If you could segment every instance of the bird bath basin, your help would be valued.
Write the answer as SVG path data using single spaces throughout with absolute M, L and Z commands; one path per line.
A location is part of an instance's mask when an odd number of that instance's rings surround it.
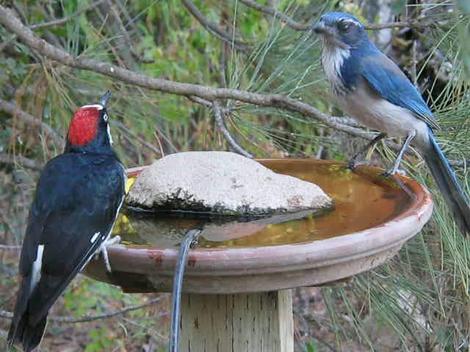
M 292 351 L 292 313 L 290 288 L 327 284 L 372 269 L 395 255 L 405 242 L 418 233 L 431 216 L 432 202 L 428 191 L 416 182 L 406 177 L 397 176 L 392 180 L 380 176 L 382 170 L 363 166 L 352 172 L 340 163 L 307 159 L 284 159 L 280 160 L 260 160 L 261 163 L 277 172 L 292 175 L 317 184 L 335 201 L 335 209 L 320 213 L 286 214 L 265 218 L 223 221 L 205 216 L 190 216 L 178 214 L 143 215 L 130 212 L 123 215 L 115 230 L 123 239 L 122 244 L 108 249 L 113 272 L 107 274 L 101 261 L 91 261 L 86 270 L 86 274 L 96 279 L 120 286 L 125 292 L 170 292 L 181 233 L 190 228 L 198 227 L 203 229 L 197 248 L 191 250 L 184 279 L 182 307 L 182 336 L 180 344 L 181 351 Z M 136 176 L 143 168 L 129 169 L 129 177 Z M 243 344 L 235 346 L 232 341 L 244 340 Z

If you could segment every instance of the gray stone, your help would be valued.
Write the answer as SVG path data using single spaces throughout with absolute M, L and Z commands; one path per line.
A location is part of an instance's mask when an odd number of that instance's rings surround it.
M 139 175 L 127 198 L 127 203 L 132 206 L 159 211 L 164 210 L 179 210 L 216 213 L 223 215 L 260 215 L 281 212 L 293 212 L 302 210 L 327 208 L 332 206 L 332 200 L 317 185 L 287 175 L 277 174 L 254 160 L 229 152 L 184 152 L 169 155 L 157 160 Z

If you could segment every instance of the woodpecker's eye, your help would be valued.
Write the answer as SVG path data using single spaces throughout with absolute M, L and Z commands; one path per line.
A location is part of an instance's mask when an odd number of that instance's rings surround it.
M 104 121 L 108 122 L 106 121 L 108 121 L 108 117 L 107 113 L 104 113 L 103 117 Z
M 353 23 L 351 21 L 345 20 L 340 20 L 337 25 L 339 30 L 342 32 L 346 32 L 350 30 L 353 26 Z

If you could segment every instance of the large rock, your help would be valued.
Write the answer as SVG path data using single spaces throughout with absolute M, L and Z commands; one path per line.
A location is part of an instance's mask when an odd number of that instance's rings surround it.
M 156 161 L 139 175 L 127 198 L 127 203 L 132 206 L 159 211 L 166 210 L 180 210 L 217 213 L 224 215 L 261 215 L 279 212 L 291 212 L 309 209 L 321 209 L 331 207 L 333 202 L 317 185 L 289 176 L 275 173 L 257 162 L 234 153 L 224 152 L 185 152 L 166 156 Z

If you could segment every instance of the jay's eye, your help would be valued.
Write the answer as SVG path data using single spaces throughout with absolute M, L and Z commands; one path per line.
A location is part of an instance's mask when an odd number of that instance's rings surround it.
M 345 32 L 349 31 L 352 27 L 352 23 L 349 21 L 342 20 L 338 22 L 338 29 L 343 32 Z

